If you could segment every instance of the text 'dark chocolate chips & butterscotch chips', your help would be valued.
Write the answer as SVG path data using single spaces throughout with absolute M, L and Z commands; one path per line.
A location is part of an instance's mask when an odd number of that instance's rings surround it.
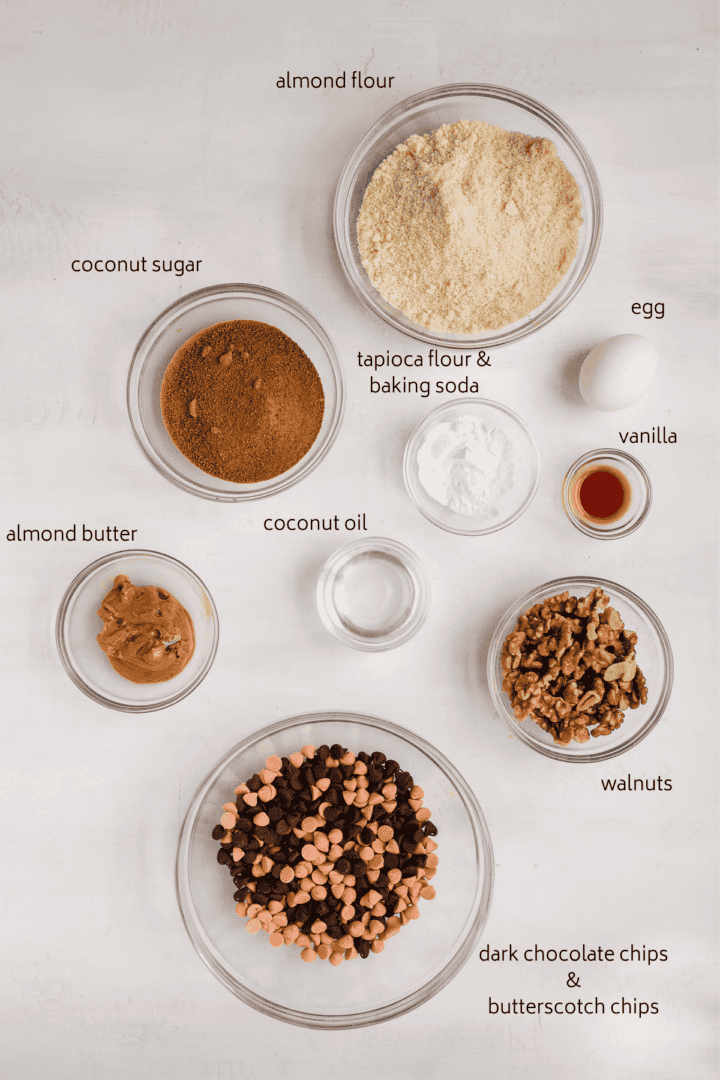
M 265 768 L 235 788 L 235 801 L 224 804 L 223 813 L 211 836 L 220 842 L 217 861 L 228 866 L 234 882 L 237 915 L 247 918 L 248 933 L 267 932 L 271 946 L 298 945 L 304 962 L 327 958 L 334 967 L 347 960 L 383 951 L 386 941 L 419 916 L 419 901 L 436 897 L 432 882 L 438 863 L 431 811 L 423 805 L 424 792 L 398 764 L 380 752 L 356 754 L 337 744 L 316 747 L 308 745 L 287 757 L 268 756 Z
M 516 719 L 520 722 L 530 718 L 551 735 L 557 744 L 586 743 L 591 738 L 610 734 L 623 723 L 626 709 L 635 709 L 647 703 L 648 693 L 644 675 L 636 663 L 635 648 L 638 640 L 636 632 L 627 630 L 619 613 L 609 605 L 609 596 L 597 586 L 584 598 L 579 599 L 566 592 L 546 599 L 521 615 L 513 631 L 507 636 L 502 649 L 503 690 L 509 697 Z

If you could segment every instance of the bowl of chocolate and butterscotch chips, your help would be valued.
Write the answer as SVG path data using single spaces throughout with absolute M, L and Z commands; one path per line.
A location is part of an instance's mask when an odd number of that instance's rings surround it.
M 639 741 L 659 719 L 668 700 L 672 679 L 672 656 L 666 634 L 654 613 L 635 595 L 613 583 L 590 578 L 548 583 L 513 605 L 495 634 L 488 659 L 489 684 L 499 710 L 523 741 L 548 755 L 568 760 L 600 760 L 620 752 Z M 588 589 L 586 595 L 573 594 L 580 583 Z M 569 586 L 553 592 L 553 586 Z
M 437 829 L 423 803 L 424 792 L 398 763 L 379 751 L 355 753 L 338 744 L 316 747 L 307 744 L 287 757 L 269 755 L 264 768 L 235 788 L 234 801 L 227 802 L 212 835 L 220 844 L 216 859 L 232 873 L 237 915 L 246 918 L 247 933 L 266 932 L 271 946 L 297 945 L 305 962 L 323 959 L 336 967 L 346 960 L 382 953 L 388 940 L 420 915 L 420 901 L 433 900 L 437 894 L 431 882 L 438 870 Z
M 296 1025 L 325 1029 L 357 1028 L 397 1017 L 422 1004 L 448 984 L 473 954 L 490 909 L 495 863 L 488 831 L 474 792 L 452 763 L 420 736 L 387 720 L 354 713 L 321 712 L 292 717 L 261 729 L 230 750 L 211 770 L 191 802 L 180 836 L 177 861 L 178 898 L 183 919 L 197 953 L 217 978 L 243 1001 L 267 1015 Z

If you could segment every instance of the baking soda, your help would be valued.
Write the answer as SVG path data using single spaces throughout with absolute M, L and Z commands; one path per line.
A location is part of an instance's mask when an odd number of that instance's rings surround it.
M 426 492 L 438 503 L 456 513 L 468 516 L 484 515 L 489 518 L 498 516 L 500 500 L 513 488 L 515 480 L 515 454 L 512 442 L 505 432 L 472 414 L 468 413 L 439 424 L 432 429 L 419 449 L 417 459 L 419 480 Z

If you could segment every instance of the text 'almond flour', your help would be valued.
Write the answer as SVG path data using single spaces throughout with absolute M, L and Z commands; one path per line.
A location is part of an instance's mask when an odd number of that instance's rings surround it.
M 567 272 L 577 251 L 582 205 L 578 184 L 559 158 L 552 141 L 507 131 L 484 122 L 462 120 L 422 136 L 413 135 L 378 166 L 366 191 L 356 227 L 361 258 L 372 283 L 382 296 L 410 319 L 436 331 L 467 335 L 498 329 L 520 320 L 543 303 Z

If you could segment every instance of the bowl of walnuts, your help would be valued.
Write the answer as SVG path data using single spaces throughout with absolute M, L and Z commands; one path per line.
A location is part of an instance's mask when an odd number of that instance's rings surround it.
M 606 760 L 625 752 L 645 738 L 662 717 L 670 697 L 673 679 L 673 661 L 670 643 L 660 620 L 644 601 L 622 585 L 593 577 L 575 577 L 547 582 L 514 602 L 499 622 L 489 648 L 487 665 L 488 683 L 495 706 L 516 737 L 541 754 L 561 761 L 594 762 Z

